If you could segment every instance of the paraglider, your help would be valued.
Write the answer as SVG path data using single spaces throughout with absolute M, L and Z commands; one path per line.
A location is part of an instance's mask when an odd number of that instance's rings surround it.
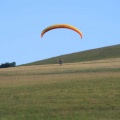
M 65 28 L 70 29 L 76 32 L 80 35 L 80 36 L 82 40 L 82 36 L 83 36 L 81 31 L 77 28 L 68 24 L 57 24 L 50 26 L 44 29 L 41 34 L 41 36 L 42 38 L 44 34 L 50 30 L 60 28 Z
M 59 59 L 59 64 L 62 65 L 63 61 L 63 59 Z

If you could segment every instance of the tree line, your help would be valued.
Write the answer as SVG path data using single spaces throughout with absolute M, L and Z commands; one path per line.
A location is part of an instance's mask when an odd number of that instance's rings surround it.
M 0 66 L 0 68 L 3 68 L 14 67 L 16 66 L 16 62 L 11 62 L 13 63 L 5 62 L 7 63 L 2 63 Z

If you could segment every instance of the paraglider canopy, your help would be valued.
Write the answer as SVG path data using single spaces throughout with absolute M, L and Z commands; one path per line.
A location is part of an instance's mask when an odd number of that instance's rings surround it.
M 60 28 L 65 28 L 70 29 L 76 32 L 80 35 L 80 36 L 82 40 L 82 36 L 83 36 L 81 31 L 75 27 L 68 24 L 57 24 L 50 26 L 44 29 L 41 33 L 41 36 L 42 38 L 44 34 L 50 30 Z

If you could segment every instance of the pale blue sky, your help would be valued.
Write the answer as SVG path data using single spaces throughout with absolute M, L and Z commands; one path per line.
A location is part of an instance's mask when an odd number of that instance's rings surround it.
M 36 61 L 56 56 L 76 52 L 112 45 L 120 44 L 120 0 L 0 0 L 0 58 L 0 63 L 11 62 L 16 61 L 17 65 Z M 52 30 L 45 34 L 43 38 L 40 38 L 40 34 L 43 29 L 50 25 L 56 24 L 60 24 L 65 23 L 75 26 L 80 29 L 83 34 L 83 39 L 80 39 L 79 35 L 75 32 L 71 30 L 66 29 Z

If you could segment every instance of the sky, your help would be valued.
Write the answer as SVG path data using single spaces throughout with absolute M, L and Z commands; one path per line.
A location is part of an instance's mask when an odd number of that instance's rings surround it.
M 61 55 L 93 49 L 113 45 L 120 44 L 120 0 L 0 0 L 0 64 L 8 62 L 16 62 L 17 65 L 28 63 L 45 59 Z M 41 39 L 40 35 L 43 29 L 54 24 L 69 24 L 74 26 L 78 28 L 83 34 L 82 40 L 79 35 L 75 32 L 71 30 L 65 29 L 57 29 L 47 32 Z

